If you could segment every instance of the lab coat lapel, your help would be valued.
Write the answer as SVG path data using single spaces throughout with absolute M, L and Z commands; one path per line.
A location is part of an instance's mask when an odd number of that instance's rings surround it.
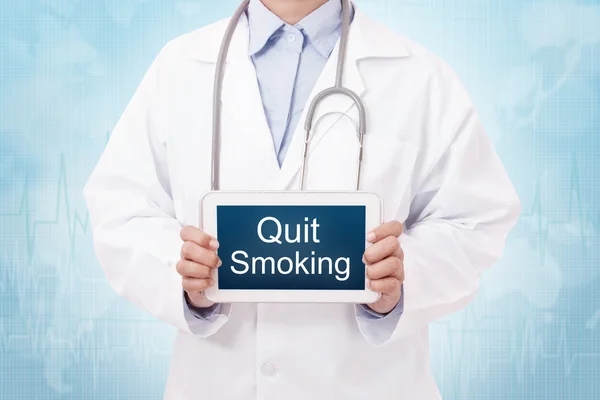
M 303 149 L 305 142 L 305 124 L 307 111 L 311 102 L 319 92 L 327 88 L 334 86 L 339 48 L 339 40 L 332 52 L 310 95 L 304 108 L 303 113 L 295 130 L 276 185 L 277 190 L 296 190 L 300 188 L 291 186 L 300 171 L 302 160 Z M 355 106 L 354 102 L 347 96 L 337 94 L 329 96 L 322 100 L 316 110 L 309 140 L 308 165 L 310 165 L 310 154 L 323 138 L 335 125 L 346 114 Z M 357 52 L 352 47 L 352 43 L 356 42 L 356 38 L 359 34 L 352 23 L 350 31 L 346 59 L 344 65 L 343 86 L 355 92 L 359 97 L 365 93 L 365 87 L 358 69 Z M 361 18 L 358 12 L 355 16 L 355 20 Z M 355 135 L 355 132 L 348 132 L 348 135 Z M 320 122 L 318 119 L 327 114 Z
M 246 18 L 242 18 L 239 23 L 232 39 L 225 67 L 222 90 L 222 118 L 231 118 L 236 121 L 239 131 L 234 134 L 251 136 L 249 141 L 254 148 L 246 150 L 253 152 L 260 163 L 269 169 L 280 169 L 274 148 L 270 131 L 264 112 L 254 66 L 248 54 L 248 27 Z
M 403 42 L 398 39 L 396 34 L 388 28 L 376 23 L 365 15 L 353 2 L 355 12 L 353 21 L 350 28 L 347 52 L 342 80 L 343 86 L 353 91 L 359 96 L 368 95 L 369 90 L 365 85 L 365 78 L 359 70 L 359 63 L 369 63 L 370 70 L 369 81 L 385 84 L 377 81 L 376 63 L 383 59 L 410 57 L 410 52 Z M 295 181 L 300 172 L 305 135 L 304 125 L 306 118 L 306 113 L 312 100 L 320 91 L 334 85 L 339 45 L 339 39 L 336 47 L 330 56 L 304 108 L 303 114 L 296 128 L 276 185 L 278 190 L 296 190 Z M 328 133 L 335 129 L 338 122 L 346 114 L 358 125 L 357 115 L 351 110 L 356 107 L 351 99 L 342 95 L 332 95 L 321 102 L 315 113 L 309 147 L 307 165 L 310 170 L 310 155 Z M 367 109 L 366 134 L 369 135 L 368 105 L 364 104 Z M 335 149 L 331 149 L 331 157 L 336 157 Z M 355 136 L 355 132 L 348 132 L 349 137 Z M 319 120 L 324 114 L 328 114 L 320 123 Z

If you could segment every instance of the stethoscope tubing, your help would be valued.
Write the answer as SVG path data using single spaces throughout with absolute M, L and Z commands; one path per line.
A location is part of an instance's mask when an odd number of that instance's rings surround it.
M 311 102 L 307 111 L 305 122 L 305 134 L 299 190 L 304 190 L 307 161 L 312 127 L 317 106 L 328 96 L 337 94 L 349 97 L 357 107 L 359 119 L 358 129 L 359 149 L 358 164 L 356 182 L 356 190 L 358 191 L 360 186 L 362 163 L 364 134 L 366 133 L 366 113 L 364 105 L 359 96 L 351 90 L 344 87 L 342 82 L 344 65 L 346 56 L 350 25 L 350 5 L 349 0 L 342 0 L 342 26 L 334 86 L 326 89 L 317 94 Z M 246 10 L 250 0 L 243 0 L 232 16 L 225 31 L 220 47 L 215 69 L 213 88 L 212 142 L 211 179 L 211 191 L 219 190 L 221 118 L 221 104 L 222 84 L 224 73 L 224 65 L 232 38 L 241 16 Z

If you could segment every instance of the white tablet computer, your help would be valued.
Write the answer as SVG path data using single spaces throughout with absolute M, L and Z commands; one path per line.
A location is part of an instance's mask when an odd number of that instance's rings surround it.
M 382 223 L 382 201 L 376 194 L 363 192 L 235 192 L 219 191 L 206 194 L 200 204 L 200 225 L 205 232 L 217 238 L 219 242 L 218 254 L 223 264 L 214 272 L 215 285 L 204 293 L 212 302 L 343 302 L 368 304 L 377 301 L 379 294 L 368 290 L 366 286 L 366 267 L 361 258 L 367 246 L 366 233 Z

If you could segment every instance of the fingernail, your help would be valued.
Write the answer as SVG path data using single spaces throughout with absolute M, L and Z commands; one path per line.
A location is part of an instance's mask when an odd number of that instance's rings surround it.
M 214 284 L 215 283 L 213 278 L 209 278 L 209 286 L 213 286 Z
M 372 280 L 368 279 L 367 278 L 366 283 L 367 288 L 369 288 L 370 290 L 371 286 L 371 281 Z
M 367 262 L 364 256 L 362 257 L 362 261 L 366 266 Z
M 222 264 L 222 260 L 219 259 L 217 266 L 216 265 L 217 268 L 221 266 Z
M 369 232 L 366 237 L 367 241 L 370 242 L 374 241 L 376 237 L 375 233 L 373 232 Z
M 219 245 L 219 242 L 215 239 L 211 239 L 209 243 L 209 247 L 213 250 L 214 250 L 218 249 Z

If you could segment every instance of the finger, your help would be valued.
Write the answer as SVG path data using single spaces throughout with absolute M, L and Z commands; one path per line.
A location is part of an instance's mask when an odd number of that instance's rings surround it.
M 211 267 L 194 262 L 188 260 L 182 259 L 177 262 L 176 267 L 177 271 L 180 275 L 184 277 L 199 278 L 211 278 L 213 269 Z
M 392 255 L 397 251 L 400 246 L 399 242 L 397 238 L 393 236 L 388 236 L 375 243 L 367 248 L 364 253 L 364 261 L 366 261 L 366 264 L 373 264 L 382 260 Z
M 374 280 L 381 279 L 385 277 L 398 277 L 398 273 L 402 268 L 402 262 L 399 258 L 395 257 L 389 257 L 385 259 L 376 263 L 372 264 L 367 267 L 366 274 L 369 279 Z
M 199 264 L 205 265 L 212 268 L 215 268 L 219 266 L 221 261 L 217 254 L 213 251 L 200 246 L 193 242 L 188 241 L 183 244 L 181 250 L 181 258 L 187 260 L 195 262 Z
M 367 234 L 367 242 L 374 243 L 386 237 L 391 236 L 399 237 L 403 233 L 403 228 L 402 224 L 398 221 L 394 220 L 380 225 L 376 228 Z
M 382 279 L 369 281 L 369 285 L 368 285 L 371 290 L 379 293 L 386 294 L 392 293 L 399 289 L 400 283 L 396 278 L 392 277 L 387 277 Z
M 402 267 L 396 271 L 396 273 L 395 277 L 401 284 L 404 283 L 404 263 L 402 263 Z
M 207 289 L 214 285 L 214 278 L 201 279 L 184 277 L 182 279 L 182 285 L 183 289 L 187 292 L 199 292 Z
M 214 250 L 218 249 L 219 245 L 217 240 L 211 236 L 201 231 L 197 227 L 187 225 L 180 232 L 181 239 L 185 242 L 190 241 L 195 243 L 202 247 Z
M 397 250 L 395 251 L 393 255 L 397 257 L 402 261 L 404 261 L 404 252 L 400 245 L 399 245 Z
M 394 275 L 395 278 L 401 283 L 403 283 L 405 279 L 404 261 L 400 260 L 400 268 L 397 269 Z

